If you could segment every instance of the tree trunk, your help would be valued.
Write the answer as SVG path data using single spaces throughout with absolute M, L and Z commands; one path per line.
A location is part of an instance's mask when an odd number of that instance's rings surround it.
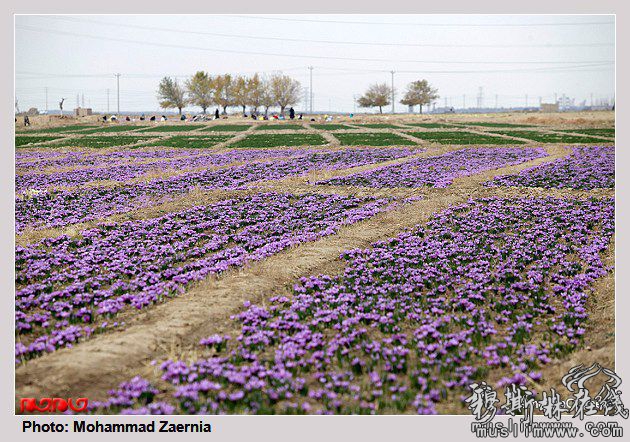
M 206 109 L 208 108 L 203 107 L 202 110 L 202 112 L 205 116 L 206 112 Z
M 419 107 L 419 113 L 422 114 L 422 104 L 420 104 Z
M 286 106 L 282 106 L 281 104 L 280 109 L 281 116 L 282 114 L 284 117 L 284 111 Z
M 246 105 L 242 105 L 243 115 L 247 114 L 246 113 Z
M 223 106 L 223 115 L 226 115 L 227 113 L 226 108 L 227 110 L 227 105 Z
M 381 115 L 382 113 L 382 106 L 379 106 L 379 109 Z
M 182 107 L 178 107 L 179 115 L 183 114 L 182 113 Z
M 265 116 L 268 116 L 268 112 L 269 106 L 265 106 Z

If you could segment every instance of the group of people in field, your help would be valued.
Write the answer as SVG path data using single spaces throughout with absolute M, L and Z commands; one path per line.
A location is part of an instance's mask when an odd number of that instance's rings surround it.
M 255 120 L 269 120 L 270 117 L 266 115 L 261 115 L 256 112 L 252 112 L 250 116 L 246 114 L 242 115 L 245 119 L 250 117 Z M 193 117 L 187 118 L 185 114 L 180 115 L 180 121 L 185 121 L 189 119 L 192 121 L 196 121 L 207 118 L 204 116 L 196 115 Z M 118 122 L 118 115 L 112 115 L 108 116 L 106 114 L 102 116 L 102 122 Z M 148 118 L 143 113 L 139 118 L 140 121 L 158 121 L 158 119 L 155 114 Z M 296 114 L 294 108 L 290 106 L 289 111 L 289 119 L 293 120 L 296 119 Z M 285 116 L 282 114 L 279 115 L 274 113 L 270 118 L 277 120 L 285 120 Z M 221 118 L 219 109 L 217 108 L 214 113 L 214 119 L 216 120 Z M 28 116 L 24 116 L 24 122 L 25 126 L 30 126 L 30 122 Z M 160 115 L 159 120 L 163 122 L 168 120 L 167 115 Z M 135 118 L 131 118 L 130 116 L 127 116 L 123 119 L 128 122 L 135 121 Z M 304 115 L 300 113 L 297 119 L 302 120 Z M 222 117 L 227 120 L 227 114 Z

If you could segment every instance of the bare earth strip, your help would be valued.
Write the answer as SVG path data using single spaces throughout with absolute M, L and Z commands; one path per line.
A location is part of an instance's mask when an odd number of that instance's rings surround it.
M 533 165 L 549 162 L 569 154 L 569 149 L 557 146 L 547 147 L 550 156 L 514 166 L 489 171 L 468 177 L 459 178 L 448 188 L 416 192 L 415 195 L 425 194 L 425 199 L 402 204 L 397 208 L 356 224 L 344 227 L 335 235 L 295 247 L 238 270 L 229 271 L 220 277 L 211 277 L 188 288 L 186 294 L 142 311 L 136 311 L 120 315 L 117 319 L 126 323 L 126 328 L 99 335 L 70 349 L 62 349 L 30 361 L 16 368 L 16 398 L 49 396 L 68 397 L 87 397 L 92 401 L 104 398 L 108 389 L 138 373 L 150 369 L 149 362 L 154 359 L 161 359 L 194 345 L 203 337 L 230 329 L 235 323 L 228 318 L 240 309 L 244 301 L 264 304 L 265 299 L 281 292 L 287 293 L 298 277 L 321 273 L 332 274 L 340 272 L 345 264 L 338 258 L 341 252 L 348 249 L 369 247 L 373 242 L 397 235 L 404 230 L 426 222 L 433 213 L 472 198 L 500 193 L 495 189 L 482 187 L 482 183 L 498 175 L 515 173 Z M 309 186 L 310 190 L 326 191 L 326 186 Z M 520 195 L 526 195 L 529 191 L 518 189 Z M 302 190 L 296 185 L 292 191 Z

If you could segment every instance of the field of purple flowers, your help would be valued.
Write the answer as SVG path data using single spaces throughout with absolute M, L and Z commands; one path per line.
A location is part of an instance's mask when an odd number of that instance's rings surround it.
M 497 148 L 483 149 L 479 148 L 458 150 L 434 157 L 417 159 L 401 164 L 386 166 L 359 173 L 318 182 L 317 184 L 358 186 L 379 188 L 398 187 L 430 187 L 443 188 L 451 184 L 454 178 L 471 175 L 483 171 L 520 163 L 546 156 L 545 150 L 541 148 Z
M 391 201 L 381 199 L 307 194 L 298 196 L 264 193 L 173 213 L 158 218 L 113 224 L 101 224 L 74 237 L 62 236 L 45 239 L 38 243 L 16 248 L 16 363 L 59 348 L 69 346 L 112 324 L 116 326 L 115 315 L 126 307 L 140 309 L 181 292 L 189 283 L 271 255 L 289 247 L 335 233 L 341 226 L 358 222 L 388 208 Z
M 306 151 L 304 155 L 283 159 L 272 159 L 258 163 L 250 163 L 222 169 L 209 169 L 163 178 L 111 187 L 41 192 L 26 196 L 18 195 L 15 200 L 16 208 L 16 230 L 19 232 L 26 228 L 57 227 L 102 218 L 110 215 L 124 213 L 139 208 L 157 204 L 187 193 L 196 188 L 204 190 L 217 189 L 233 190 L 243 188 L 248 184 L 258 181 L 280 179 L 293 175 L 302 175 L 314 170 L 326 169 L 331 170 L 381 162 L 411 155 L 414 151 L 403 149 L 349 149 L 341 151 Z M 74 172 L 60 173 L 62 182 L 68 175 L 90 179 L 87 170 Z M 132 174 L 145 166 L 116 166 L 127 167 L 127 173 Z M 103 173 L 107 178 L 112 175 L 105 169 Z
M 87 157 L 74 159 L 74 155 L 58 160 L 57 163 L 76 164 L 83 162 L 93 162 L 97 163 L 92 167 L 62 172 L 46 173 L 29 172 L 16 176 L 16 193 L 35 190 L 44 190 L 52 186 L 76 186 L 94 181 L 109 180 L 124 182 L 141 176 L 151 171 L 178 171 L 200 168 L 211 168 L 261 159 L 271 159 L 279 157 L 299 157 L 314 153 L 314 150 L 301 150 L 243 151 L 238 150 L 222 153 L 197 155 L 193 154 L 185 156 L 180 155 L 175 158 L 159 160 L 160 157 L 129 155 L 124 162 L 112 163 L 114 157 L 110 154 L 100 156 L 94 155 Z M 128 161 L 143 158 L 155 159 L 154 161 L 138 164 Z M 143 152 L 147 154 L 151 152 Z
M 502 186 L 556 188 L 567 188 L 585 190 L 591 190 L 597 188 L 614 188 L 615 176 L 615 147 L 599 147 L 593 146 L 582 148 L 578 147 L 573 148 L 573 152 L 569 157 L 557 160 L 551 163 L 533 167 L 522 171 L 517 175 L 511 175 L 498 177 L 485 184 L 489 186 Z
M 112 413 L 422 413 L 435 413 L 443 402 L 459 402 L 471 381 L 500 377 L 499 386 L 508 382 L 523 384 L 540 379 L 540 366 L 580 345 L 588 317 L 585 307 L 592 282 L 609 272 L 599 256 L 608 247 L 614 231 L 614 201 L 610 199 L 555 199 L 550 197 L 512 199 L 489 198 L 473 201 L 439 212 L 425 225 L 373 245 L 372 249 L 345 251 L 346 268 L 340 275 L 303 277 L 290 296 L 273 296 L 266 307 L 247 304 L 234 319 L 234 336 L 211 336 L 201 342 L 205 352 L 195 361 L 166 360 L 159 363 L 160 380 L 150 382 L 137 377 L 111 391 L 108 401 L 90 404 L 93 411 Z M 73 253 L 67 239 L 60 238 L 62 253 Z M 19 263 L 26 275 L 38 275 L 36 263 L 30 269 Z M 94 240 L 89 236 L 74 246 L 90 247 Z M 108 242 L 108 226 L 96 231 Z M 37 251 L 19 252 L 36 258 Z M 58 279 L 46 272 L 44 278 Z M 62 305 L 55 313 L 68 309 Z
M 98 152 L 75 152 L 59 153 L 47 151 L 23 152 L 16 153 L 16 170 L 38 169 L 44 166 L 51 168 L 86 166 L 108 167 L 129 164 L 139 161 L 152 161 L 172 159 L 188 159 L 188 157 L 212 158 L 215 165 L 223 165 L 238 162 L 285 157 L 301 156 L 322 151 L 311 149 L 241 149 L 224 152 L 201 152 L 197 149 L 161 149 L 147 150 L 131 149 L 102 153 Z M 397 152 L 403 150 L 398 148 Z

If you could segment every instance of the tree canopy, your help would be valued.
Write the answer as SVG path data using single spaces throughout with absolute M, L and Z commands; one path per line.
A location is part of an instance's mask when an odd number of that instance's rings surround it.
M 359 107 L 379 107 L 380 114 L 382 111 L 382 107 L 391 104 L 392 88 L 385 83 L 378 83 L 370 85 L 365 94 L 358 99 Z
M 182 113 L 182 109 L 187 103 L 185 90 L 178 82 L 177 80 L 170 77 L 164 77 L 160 82 L 158 89 L 158 99 L 160 103 L 160 106 L 166 109 L 173 108 L 177 108 L 180 114 Z
M 407 90 L 403 98 L 400 103 L 405 105 L 412 106 L 419 105 L 420 113 L 422 113 L 422 105 L 428 105 L 433 101 L 439 97 L 437 89 L 430 86 L 427 80 L 419 80 L 411 83 L 407 86 Z

